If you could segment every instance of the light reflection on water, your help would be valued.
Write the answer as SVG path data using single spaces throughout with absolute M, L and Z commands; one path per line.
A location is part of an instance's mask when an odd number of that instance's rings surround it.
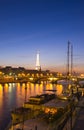
M 50 83 L 35 84 L 35 85 L 31 83 L 24 84 L 26 83 L 20 84 L 21 83 L 14 84 L 14 83 L 12 84 L 5 84 L 3 87 L 0 83 L 0 130 L 4 130 L 5 128 L 8 124 L 11 118 L 10 114 L 10 110 L 16 107 L 22 106 L 25 100 L 25 93 L 26 95 L 26 99 L 27 101 L 29 97 L 37 94 L 46 93 L 52 93 L 51 91 L 44 91 L 47 90 L 58 90 L 54 92 L 56 94 L 61 94 L 63 90 L 63 86 L 62 85 L 48 84 Z M 25 89 L 26 88 L 28 89 Z

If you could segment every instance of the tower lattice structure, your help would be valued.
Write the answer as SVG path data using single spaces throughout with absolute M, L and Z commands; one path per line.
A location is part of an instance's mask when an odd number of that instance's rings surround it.
M 39 52 L 37 52 L 36 59 L 36 68 L 35 69 L 39 71 L 40 70 L 41 70 L 40 60 L 40 56 Z

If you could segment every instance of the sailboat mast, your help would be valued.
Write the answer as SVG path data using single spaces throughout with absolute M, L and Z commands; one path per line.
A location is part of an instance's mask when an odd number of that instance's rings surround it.
M 69 71 L 69 61 L 70 49 L 70 42 L 68 40 L 68 45 L 67 58 L 67 75 L 68 77 L 70 72 Z
M 73 72 L 73 46 L 71 44 L 71 76 Z

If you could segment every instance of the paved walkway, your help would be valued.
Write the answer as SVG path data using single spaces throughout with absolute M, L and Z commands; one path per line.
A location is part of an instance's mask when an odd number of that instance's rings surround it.
M 76 115 L 74 112 L 75 116 L 74 114 L 72 118 L 70 117 L 67 121 L 63 129 L 60 130 L 84 130 L 84 97 L 80 97 L 82 98 L 80 99 L 77 106 L 76 107 Z
M 31 119 L 24 122 L 24 126 L 22 123 L 11 127 L 9 130 L 52 130 L 50 129 L 49 129 L 48 124 L 40 119 L 41 118 L 37 118 L 35 119 Z
M 79 105 L 80 106 L 80 110 L 77 117 L 76 122 L 73 128 L 73 130 L 84 130 L 84 96 L 83 98 Z

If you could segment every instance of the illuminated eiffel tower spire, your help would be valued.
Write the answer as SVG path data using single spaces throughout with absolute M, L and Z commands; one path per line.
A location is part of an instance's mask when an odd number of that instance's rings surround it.
M 40 52 L 37 52 L 36 59 L 36 68 L 35 69 L 37 70 L 41 70 L 40 62 L 39 58 L 40 60 L 39 53 Z

